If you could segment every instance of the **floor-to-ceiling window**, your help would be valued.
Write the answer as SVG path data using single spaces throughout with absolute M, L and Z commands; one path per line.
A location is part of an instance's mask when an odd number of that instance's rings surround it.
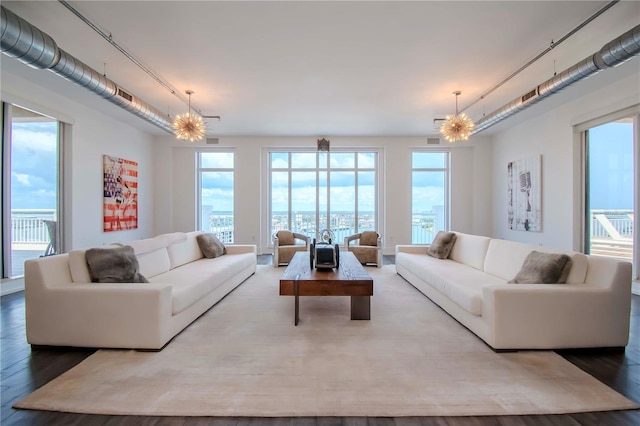
M 234 243 L 234 153 L 230 151 L 202 151 L 197 154 L 198 168 L 198 226 L 201 231 L 214 233 L 222 243 Z
M 449 226 L 448 193 L 449 169 L 449 153 L 420 150 L 413 150 L 412 155 L 412 221 L 411 225 L 412 235 L 412 244 L 430 244 L 438 231 L 447 230 Z
M 60 251 L 60 224 L 58 212 L 59 194 L 59 161 L 61 124 L 55 119 L 25 108 L 9 104 L 3 104 L 2 208 L 2 226 L 3 278 L 17 277 L 24 274 L 24 262 L 29 259 L 55 254 Z
M 628 260 L 634 263 L 634 278 L 638 278 L 638 258 L 636 237 L 634 225 L 638 223 L 637 199 L 638 195 L 638 151 L 638 143 L 636 139 L 638 116 L 629 115 L 619 118 L 611 118 L 601 123 L 595 123 L 583 131 L 583 138 L 585 157 L 585 171 L 584 175 L 585 189 L 585 252 L 589 254 L 612 257 Z
M 287 229 L 316 238 L 325 228 L 333 233 L 336 242 L 341 243 L 346 236 L 368 230 L 377 230 L 379 222 L 378 203 L 378 150 L 352 151 L 301 151 L 279 150 L 268 152 L 269 182 L 269 210 L 268 241 L 271 241 L 271 235 L 278 230 Z

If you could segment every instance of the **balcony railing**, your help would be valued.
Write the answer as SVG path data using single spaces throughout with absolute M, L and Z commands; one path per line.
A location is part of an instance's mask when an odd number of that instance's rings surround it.
M 634 228 L 633 210 L 591 210 L 590 232 L 592 244 L 598 252 L 598 246 L 607 246 L 619 251 L 625 257 L 630 257 L 632 253 L 632 241 Z M 13 249 L 37 250 L 45 248 L 50 241 L 48 230 L 43 220 L 56 220 L 56 209 L 12 209 L 11 214 L 11 239 Z M 437 231 L 437 218 L 434 212 L 412 214 L 412 241 L 417 244 L 429 244 Z M 338 243 L 347 236 L 355 233 L 355 214 L 337 213 L 330 216 L 330 226 L 326 226 L 326 218 L 320 218 L 320 229 L 330 228 L 333 232 Z M 218 236 L 223 243 L 233 243 L 234 215 L 219 215 L 211 214 L 210 219 L 210 230 Z M 292 223 L 292 230 L 311 236 L 317 236 L 315 214 L 295 213 Z M 358 231 L 373 230 L 375 226 L 374 216 L 363 215 L 358 222 Z M 287 215 L 273 215 L 273 231 L 287 228 Z
M 633 233 L 634 229 L 633 214 L 633 210 L 591 210 L 591 217 L 589 221 L 591 225 L 590 233 L 591 241 L 590 253 L 592 254 L 627 259 L 633 259 Z
M 26 250 L 42 248 L 41 246 L 46 247 L 50 241 L 49 232 L 46 225 L 43 220 L 56 220 L 56 209 L 11 209 L 11 236 L 12 248 L 16 249 L 21 246 Z

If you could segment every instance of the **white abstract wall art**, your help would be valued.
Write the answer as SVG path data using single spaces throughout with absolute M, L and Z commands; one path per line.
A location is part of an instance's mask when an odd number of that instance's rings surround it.
M 509 229 L 533 232 L 542 232 L 541 187 L 541 172 L 542 156 L 538 155 L 521 160 L 509 162 L 507 166 L 508 176 L 508 221 Z

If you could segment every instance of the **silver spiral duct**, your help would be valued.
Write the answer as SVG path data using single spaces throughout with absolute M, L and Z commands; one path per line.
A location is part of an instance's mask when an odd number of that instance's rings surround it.
M 33 68 L 48 70 L 99 95 L 105 99 L 168 132 L 173 133 L 171 122 L 166 115 L 135 96 L 92 68 L 58 47 L 55 41 L 48 35 L 4 7 L 0 5 L 0 51 L 6 55 L 15 58 Z
M 478 120 L 472 134 L 475 134 L 515 114 L 576 82 L 587 78 L 605 69 L 615 67 L 627 61 L 640 54 L 640 24 L 605 45 L 597 52 L 565 70 L 534 88 L 529 92 L 515 99 L 509 103 Z

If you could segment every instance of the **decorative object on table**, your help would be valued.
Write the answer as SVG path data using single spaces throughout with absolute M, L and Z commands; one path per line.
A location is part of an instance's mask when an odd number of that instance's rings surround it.
M 137 229 L 138 225 L 138 163 L 134 161 L 124 159 L 103 154 L 103 231 L 108 232 L 120 230 L 126 230 Z
M 509 229 L 533 232 L 542 232 L 541 215 L 541 156 L 539 155 L 522 160 L 510 162 L 507 167 L 508 175 L 508 219 Z
M 455 95 L 456 99 L 455 115 L 448 115 L 440 127 L 440 131 L 442 135 L 447 141 L 452 143 L 458 141 L 467 141 L 475 125 L 473 121 L 464 113 L 458 113 L 458 97 L 461 93 L 461 91 L 455 91 L 451 94 Z
M 331 237 L 328 237 L 329 234 L 328 233 L 323 236 L 327 237 L 319 242 L 314 238 L 310 248 L 310 268 L 323 269 L 328 269 L 339 268 L 340 261 L 339 244 L 334 245 Z

